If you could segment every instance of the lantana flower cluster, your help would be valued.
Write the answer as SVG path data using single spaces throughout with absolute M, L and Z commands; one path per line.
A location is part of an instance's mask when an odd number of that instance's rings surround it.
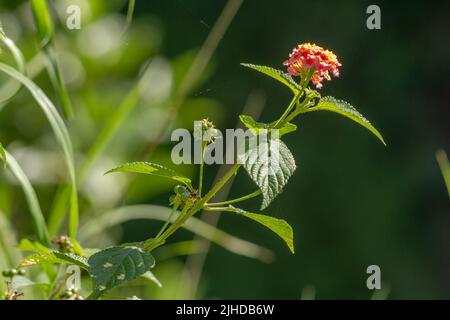
M 288 57 L 290 58 L 283 63 L 287 67 L 287 71 L 290 75 L 305 78 L 312 69 L 311 81 L 318 89 L 322 88 L 322 82 L 324 79 L 331 80 L 331 74 L 335 77 L 339 77 L 339 68 L 341 65 L 336 56 L 333 52 L 311 43 L 304 43 L 306 44 L 301 44 L 294 48 Z

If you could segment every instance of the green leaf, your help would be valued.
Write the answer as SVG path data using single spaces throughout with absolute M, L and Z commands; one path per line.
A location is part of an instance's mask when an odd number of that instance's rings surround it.
M 192 190 L 191 180 L 189 178 L 185 177 L 170 169 L 158 164 L 147 162 L 131 162 L 115 168 L 108 171 L 105 174 L 116 172 L 123 172 L 140 173 L 152 175 L 162 177 L 168 178 L 184 184 L 191 190 Z
M 257 135 L 264 132 L 266 130 L 273 130 L 275 129 L 270 129 L 273 125 L 275 123 L 265 124 L 267 123 L 257 122 L 250 116 L 246 115 L 240 115 L 240 120 L 244 125 L 246 127 L 251 130 L 253 134 Z M 297 126 L 294 124 L 287 122 L 280 128 L 276 130 L 279 130 L 279 138 L 280 138 L 286 134 L 297 130 Z
M 259 223 L 266 227 L 278 235 L 287 245 L 292 253 L 294 253 L 293 234 L 293 230 L 291 226 L 284 220 L 269 216 L 260 214 L 251 213 L 241 209 L 233 207 L 234 206 L 229 206 L 229 210 L 227 211 L 236 213 L 242 215 Z
M 140 276 L 143 278 L 155 284 L 160 288 L 162 287 L 162 285 L 161 283 L 151 271 L 147 271 L 147 272 Z
M 91 256 L 88 261 L 90 273 L 93 277 L 94 289 L 95 292 L 100 293 L 119 285 L 126 281 L 132 280 L 144 274 L 155 265 L 155 261 L 153 257 L 150 253 L 144 252 L 140 249 L 136 247 L 128 247 L 116 246 L 101 251 Z
M 318 111 L 322 111 L 322 110 L 334 112 L 342 115 L 356 122 L 370 131 L 385 145 L 386 144 L 382 136 L 376 128 L 361 114 L 352 106 L 348 103 L 344 101 L 336 99 L 333 97 L 328 96 L 320 99 L 317 105 L 311 108 L 306 110 L 305 112 Z
M 51 287 L 50 283 L 44 282 L 34 282 L 27 278 L 28 277 L 20 276 L 14 276 L 11 282 L 11 287 L 13 290 L 17 290 L 22 289 L 28 287 L 35 287 L 41 290 L 46 291 L 50 289 L 51 289 Z
M 450 198 L 450 163 L 448 159 L 447 155 L 445 151 L 441 149 L 436 152 L 436 158 L 437 160 L 442 173 L 443 178 L 446 185 L 449 196 Z
M 61 105 L 67 118 L 69 119 L 73 118 L 73 114 L 72 107 L 67 88 L 65 84 L 60 66 L 59 66 L 55 51 L 53 42 L 54 34 L 54 24 L 46 0 L 31 0 L 31 5 L 33 14 L 35 21 L 39 44 L 47 60 L 47 69 L 50 79 L 59 99 Z
M 53 39 L 54 33 L 54 27 L 51 15 L 50 14 L 46 0 L 31 0 L 31 5 L 32 11 L 36 24 L 36 28 L 39 39 L 40 46 L 43 47 L 49 42 Z
M 262 192 L 263 197 L 263 201 L 261 206 L 261 210 L 266 208 L 281 192 L 296 168 L 295 160 L 292 154 L 286 145 L 280 139 L 270 139 L 262 140 L 258 139 L 258 143 L 255 143 L 255 146 L 251 146 L 245 150 L 243 165 L 253 181 L 255 182 Z
M 251 64 L 243 63 L 240 64 L 245 67 L 250 68 L 266 75 L 282 83 L 288 87 L 295 95 L 299 93 L 302 89 L 300 87 L 290 75 L 280 70 L 276 70 L 276 69 L 270 67 Z
M 62 108 L 67 119 L 73 119 L 73 111 L 71 102 L 68 91 L 63 76 L 61 68 L 59 65 L 55 51 L 53 45 L 49 45 L 44 48 L 43 51 L 48 61 L 47 66 L 47 70 L 54 89 L 57 95 L 60 104 Z
M 41 253 L 49 253 L 51 250 L 38 242 L 29 240 L 27 239 L 22 239 L 18 245 L 17 248 L 23 251 L 29 251 Z
M 38 199 L 35 191 L 29 180 L 18 163 L 17 162 L 14 157 L 5 150 L 3 150 L 7 160 L 9 169 L 18 180 L 23 190 L 32 218 L 34 228 L 37 239 L 44 245 L 49 246 L 50 244 L 50 239 L 46 224 Z
M 5 151 L 2 144 L 0 142 L 0 156 L 3 162 L 4 166 L 5 169 L 7 166 L 7 160 Z
M 26 75 L 26 64 L 25 59 L 21 51 L 11 39 L 7 37 L 1 25 L 1 20 L 0 23 L 0 40 L 9 51 L 14 59 L 18 71 Z M 0 109 L 8 103 L 9 103 L 14 96 L 21 90 L 22 84 L 19 82 L 11 79 L 0 87 Z
M 27 267 L 40 264 L 67 264 L 79 266 L 79 267 L 89 271 L 89 266 L 87 261 L 84 257 L 77 255 L 73 253 L 64 253 L 57 251 L 51 250 L 50 252 L 44 253 L 39 253 L 28 256 L 19 263 L 19 267 Z
M 70 202 L 71 206 L 70 210 L 69 231 L 69 236 L 75 238 L 78 224 L 78 199 L 72 145 L 69 134 L 64 122 L 52 102 L 36 84 L 28 78 L 13 68 L 0 62 L 0 70 L 22 83 L 30 92 L 45 114 L 51 126 L 57 140 L 63 150 L 68 170 L 71 183 L 70 190 Z

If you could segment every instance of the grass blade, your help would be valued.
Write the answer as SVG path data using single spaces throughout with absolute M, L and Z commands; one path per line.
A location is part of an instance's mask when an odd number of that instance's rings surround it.
M 36 24 L 37 33 L 39 44 L 47 60 L 47 70 L 53 86 L 59 98 L 59 101 L 66 116 L 69 119 L 73 118 L 73 113 L 71 104 L 67 89 L 62 74 L 61 69 L 59 66 L 54 48 L 54 24 L 46 0 L 31 0 L 31 5 L 33 14 Z
M 135 0 L 129 0 L 128 3 L 128 7 L 127 12 L 126 21 L 121 33 L 122 36 L 127 32 L 131 25 L 133 19 L 133 15 L 135 10 Z
M 35 191 L 32 186 L 29 180 L 18 163 L 17 162 L 14 157 L 5 150 L 8 167 L 15 177 L 17 178 L 21 185 L 23 190 L 32 216 L 33 222 L 34 227 L 37 239 L 43 244 L 50 247 L 50 242 L 49 235 L 43 214 Z
M 33 15 L 35 20 L 37 33 L 40 46 L 44 47 L 53 40 L 54 32 L 54 27 L 51 15 L 50 14 L 46 0 L 30 0 Z
M 69 134 L 64 122 L 51 101 L 35 83 L 13 68 L 0 62 L 0 70 L 15 79 L 21 82 L 30 92 L 45 114 L 52 128 L 56 138 L 63 150 L 71 184 L 71 205 L 69 223 L 69 236 L 75 239 L 78 225 L 78 200 L 74 162 L 72 145 Z
M 9 50 L 13 57 L 16 64 L 18 70 L 22 73 L 26 74 L 26 65 L 24 57 L 22 53 L 12 40 L 7 37 L 4 31 L 0 21 L 0 40 L 3 45 Z M 13 81 L 8 83 L 0 88 L 0 108 L 9 102 L 20 90 L 22 86 L 20 82 Z
M 448 159 L 447 155 L 444 150 L 438 150 L 436 153 L 436 158 L 437 160 L 442 173 L 443 178 L 446 185 L 449 196 L 450 198 L 450 163 Z

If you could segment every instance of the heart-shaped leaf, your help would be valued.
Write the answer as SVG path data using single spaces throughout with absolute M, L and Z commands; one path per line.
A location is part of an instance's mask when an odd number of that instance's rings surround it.
M 253 181 L 255 182 L 262 192 L 263 198 L 261 209 L 265 209 L 276 197 L 281 192 L 296 168 L 295 160 L 292 154 L 286 145 L 280 139 L 258 139 L 258 142 L 253 146 L 250 144 L 244 154 L 243 165 Z
M 144 274 L 155 265 L 155 260 L 151 254 L 143 251 L 137 247 L 128 247 L 116 246 L 98 252 L 91 256 L 88 261 L 90 273 L 93 279 L 94 289 L 98 294 L 121 284 L 126 281 L 132 280 Z

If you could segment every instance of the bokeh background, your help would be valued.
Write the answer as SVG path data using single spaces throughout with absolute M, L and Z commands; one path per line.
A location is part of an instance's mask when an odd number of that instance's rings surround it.
M 56 43 L 76 115 L 69 125 L 79 163 L 138 78 L 142 65 L 149 65 L 141 85 L 139 101 L 103 153 L 92 165 L 81 187 L 83 225 L 89 225 L 92 219 L 120 206 L 138 204 L 167 205 L 173 185 L 161 179 L 120 175 L 104 177 L 103 172 L 117 164 L 138 159 L 148 153 L 147 160 L 165 163 L 195 179 L 198 169 L 170 164 L 170 128 L 191 128 L 195 119 L 210 118 L 222 129 L 234 128 L 243 109 L 258 115 L 261 121 L 271 121 L 277 118 L 290 100 L 290 92 L 272 80 L 242 68 L 239 63 L 248 62 L 282 68 L 282 63 L 296 43 L 314 42 L 335 52 L 343 65 L 340 78 L 324 84 L 321 95 L 329 95 L 349 101 L 382 132 L 387 143 L 386 148 L 366 130 L 335 114 L 308 114 L 298 120 L 299 130 L 285 138 L 298 162 L 298 169 L 283 192 L 265 212 L 287 220 L 294 227 L 296 252 L 293 256 L 278 238 L 258 225 L 234 216 L 223 215 L 217 226 L 222 230 L 272 250 L 276 257 L 269 263 L 234 254 L 213 243 L 202 264 L 203 253 L 185 256 L 182 246 L 155 253 L 158 263 L 154 272 L 164 286 L 133 284 L 116 292 L 150 299 L 171 298 L 283 299 L 315 298 L 320 299 L 370 299 L 374 293 L 366 288 L 366 268 L 371 264 L 380 265 L 383 291 L 377 295 L 388 299 L 450 298 L 450 210 L 448 194 L 435 157 L 437 149 L 450 150 L 450 47 L 449 4 L 443 1 L 268 1 L 244 0 L 222 38 L 211 38 L 220 42 L 210 58 L 194 59 L 209 36 L 228 1 L 137 0 L 133 21 L 125 35 L 121 35 L 127 11 L 127 1 L 51 0 L 58 29 Z M 45 118 L 27 91 L 23 90 L 14 100 L 0 110 L 0 140 L 15 155 L 36 187 L 43 210 L 50 215 L 58 184 L 64 181 L 65 166 Z M 31 60 L 38 51 L 28 2 L 1 0 L 0 18 L 6 32 Z M 29 214 L 20 188 L 10 176 L 2 174 L 0 185 L 0 208 L 12 223 L 18 237 L 33 237 Z M 84 246 L 97 246 L 142 240 L 156 233 L 162 222 L 139 219 L 125 222 L 81 241 Z M 79 4 L 82 10 L 81 30 L 65 29 L 66 9 L 69 4 Z M 253 182 L 241 171 L 231 188 L 230 198 L 254 191 Z M 366 9 L 372 3 L 381 7 L 382 30 L 368 30 Z M 35 80 L 51 98 L 55 98 L 46 71 L 36 73 Z M 207 65 L 182 94 L 193 65 L 201 68 L 204 61 Z M 180 231 L 170 243 L 193 240 L 192 232 Z M 206 182 L 212 184 L 219 166 L 208 166 L 206 170 Z M 259 201 L 249 201 L 244 208 L 257 211 Z M 0 56 L 1 61 L 12 61 L 6 52 Z M 179 102 L 180 107 L 175 115 L 173 105 Z

